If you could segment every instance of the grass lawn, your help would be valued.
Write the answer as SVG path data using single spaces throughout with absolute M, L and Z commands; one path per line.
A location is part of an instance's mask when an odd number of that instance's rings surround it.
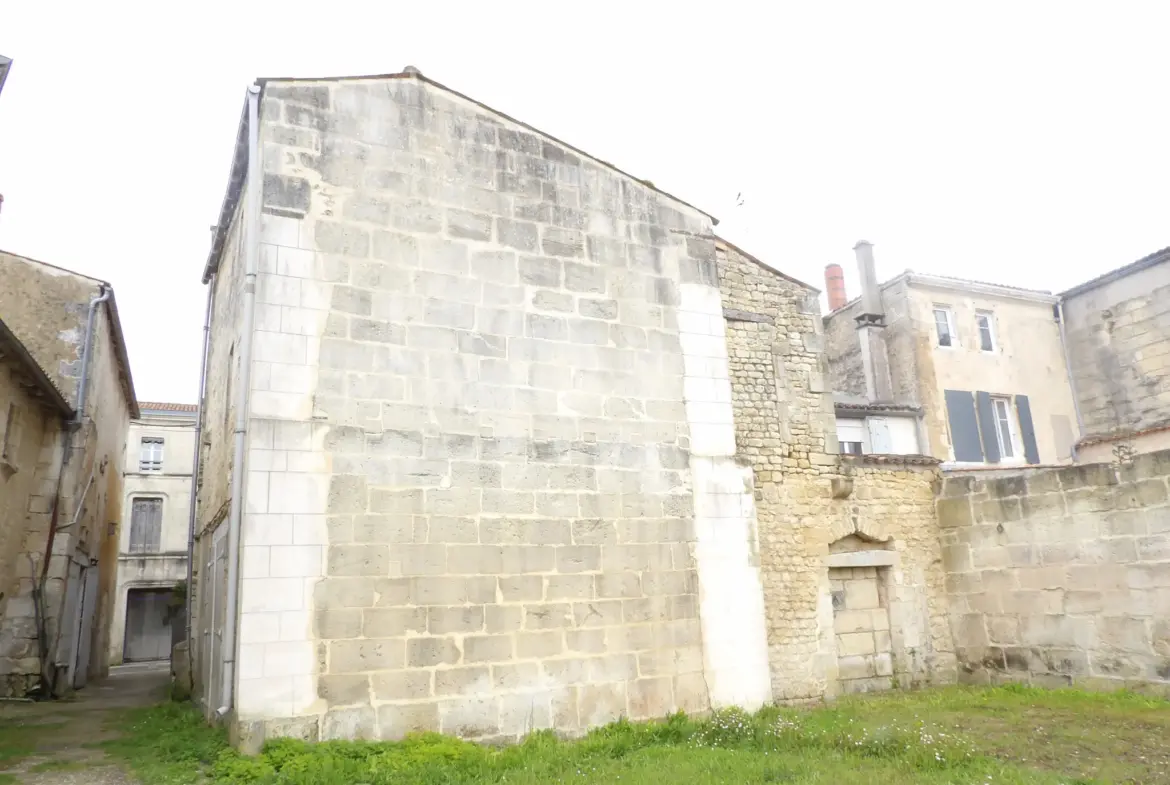
M 989 689 L 952 688 L 846 699 L 830 707 L 806 710 L 766 709 L 753 716 L 731 711 L 700 719 L 677 716 L 654 724 L 614 724 L 574 741 L 559 741 L 548 733 L 536 734 L 518 746 L 493 749 L 434 735 L 415 737 L 399 743 L 329 742 L 314 745 L 285 740 L 270 743 L 259 758 L 243 758 L 228 748 L 220 731 L 207 728 L 188 705 L 172 703 L 130 712 L 122 719 L 122 738 L 106 744 L 108 753 L 124 760 L 147 785 L 189 785 L 203 775 L 217 785 L 476 785 L 621 784 L 626 785 L 777 783 L 971 785 L 1110 783 L 1170 784 L 1170 703 L 1127 692 L 1107 694 L 1008 687 Z

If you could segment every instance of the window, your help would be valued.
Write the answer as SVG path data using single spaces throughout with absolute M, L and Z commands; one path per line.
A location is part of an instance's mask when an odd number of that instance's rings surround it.
M 9 404 L 7 411 L 2 439 L 0 439 L 0 460 L 12 467 L 16 466 L 20 445 L 21 418 L 15 404 Z
M 937 334 L 938 346 L 945 347 L 955 347 L 959 345 L 957 336 L 954 326 L 954 318 L 953 313 L 950 308 L 942 306 L 936 306 L 933 311 L 934 318 Z
M 1015 446 L 1017 442 L 1016 426 L 1013 418 L 1010 399 L 994 397 L 992 401 L 995 418 L 996 433 L 1002 459 L 1014 459 L 1019 454 Z
M 131 527 L 129 553 L 153 553 L 160 551 L 161 537 L 162 511 L 163 500 L 159 498 L 135 498 L 132 505 Z
M 978 332 L 980 349 L 985 352 L 992 352 L 996 351 L 996 345 L 994 329 L 994 319 L 992 314 L 987 312 L 981 312 L 976 314 L 976 323 Z
M 836 422 L 840 454 L 847 454 L 860 455 L 865 453 L 865 421 L 861 419 L 839 418 Z
M 140 458 L 140 472 L 158 472 L 162 471 L 164 439 L 160 437 L 143 437 L 141 441 Z

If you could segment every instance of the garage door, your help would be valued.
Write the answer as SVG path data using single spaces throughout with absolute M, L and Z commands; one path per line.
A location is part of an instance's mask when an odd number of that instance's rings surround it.
M 124 655 L 125 661 L 143 661 L 169 659 L 171 643 L 171 628 L 167 613 L 172 594 L 171 590 L 130 590 L 127 601 L 126 632 Z

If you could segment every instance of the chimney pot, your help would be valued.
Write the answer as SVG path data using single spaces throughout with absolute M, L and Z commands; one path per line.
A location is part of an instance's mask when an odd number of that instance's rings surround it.
M 843 269 L 840 264 L 830 264 L 825 267 L 825 280 L 829 311 L 832 312 L 844 307 L 848 302 Z

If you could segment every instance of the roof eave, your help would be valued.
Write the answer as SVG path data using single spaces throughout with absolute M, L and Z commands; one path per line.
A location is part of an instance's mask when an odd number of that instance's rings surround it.
M 110 284 L 105 284 L 109 287 L 110 297 L 106 304 L 109 310 L 114 347 L 121 369 L 121 377 L 123 389 L 126 396 L 131 418 L 135 419 L 140 416 L 126 343 L 122 329 L 113 288 Z
M 17 360 L 32 379 L 51 405 L 55 409 L 67 420 L 73 419 L 75 412 L 62 393 L 16 335 L 0 319 L 0 343 L 9 347 L 13 352 Z
M 980 282 L 962 280 L 911 272 L 905 274 L 912 285 L 916 284 L 925 287 L 970 294 L 978 294 L 986 296 L 1020 300 L 1051 305 L 1056 303 L 1059 299 L 1056 295 L 1046 291 L 1021 289 Z
M 716 234 L 715 239 L 717 243 L 720 243 L 733 250 L 769 273 L 776 275 L 790 282 L 800 286 L 813 293 L 820 294 L 821 290 L 783 272 L 769 264 L 761 260 L 733 243 Z
M 1163 263 L 1170 262 L 1170 246 L 1140 259 L 1085 282 L 1061 293 L 1058 298 L 1063 301 Z
M 202 283 L 207 285 L 218 269 L 223 250 L 224 243 L 243 188 L 247 168 L 248 120 L 248 100 L 246 96 L 237 128 L 237 136 L 233 151 L 233 158 L 229 173 L 229 182 L 222 201 L 217 224 L 214 228 L 212 243 L 202 275 Z

